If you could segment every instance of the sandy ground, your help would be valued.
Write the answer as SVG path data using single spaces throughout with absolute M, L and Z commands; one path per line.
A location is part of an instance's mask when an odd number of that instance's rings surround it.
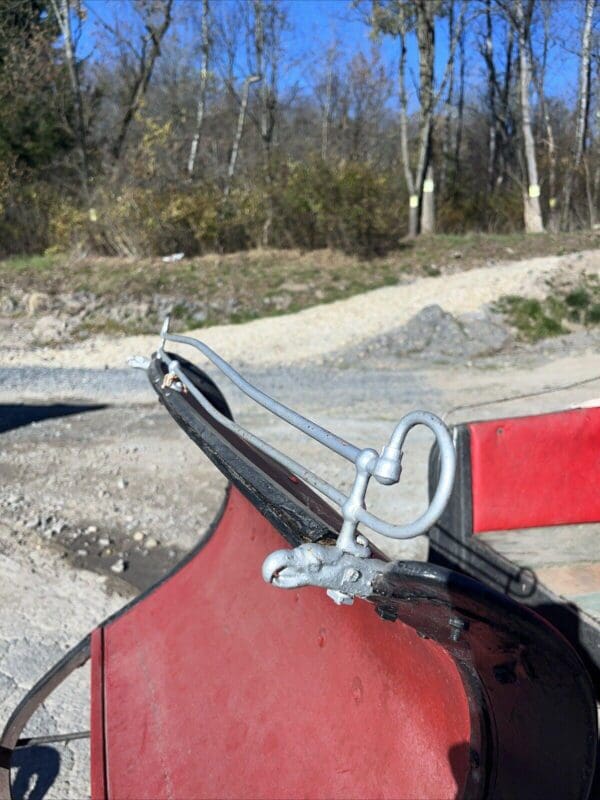
M 77 640 L 165 570 L 202 535 L 221 503 L 225 482 L 158 405 L 142 374 L 116 369 L 131 352 L 148 354 L 157 342 L 152 336 L 118 340 L 99 340 L 63 350 L 43 350 L 19 353 L 0 351 L 0 724 L 21 696 Z M 338 369 L 317 363 L 332 353 L 403 322 L 427 303 L 438 302 L 453 313 L 474 310 L 501 293 L 542 289 L 545 275 L 568 260 L 548 258 L 416 282 L 283 317 L 202 331 L 202 338 L 230 357 L 249 365 L 249 378 L 282 400 L 359 445 L 380 448 L 401 415 L 419 406 L 443 414 L 452 408 L 535 391 L 600 375 L 600 359 L 592 345 L 546 353 L 535 349 L 489 359 L 480 365 L 398 363 L 395 368 Z M 43 798 L 80 798 L 88 793 L 86 741 L 33 754 L 16 772 L 21 798 L 37 779 Z M 353 479 L 349 467 L 255 407 L 234 390 L 224 387 L 237 420 L 346 490 Z M 426 503 L 426 459 L 431 440 L 418 432 L 409 439 L 401 487 L 376 487 L 369 508 L 394 522 L 413 518 Z M 36 733 L 86 729 L 88 722 L 87 674 L 81 672 L 37 713 L 30 730 Z M 600 381 L 560 392 L 452 412 L 448 421 L 554 409 L 600 398 Z M 421 539 L 399 546 L 378 540 L 393 556 L 425 558 L 426 542 Z M 599 270 L 598 253 L 581 255 L 587 269 Z M 58 759 L 62 767 L 60 778 L 52 777 Z M 121 560 L 124 570 L 112 569 Z

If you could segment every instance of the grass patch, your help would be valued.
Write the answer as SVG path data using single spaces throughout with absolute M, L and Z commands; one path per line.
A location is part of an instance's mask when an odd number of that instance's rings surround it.
M 502 313 L 511 326 L 517 330 L 520 340 L 528 342 L 535 342 L 543 339 L 567 333 L 567 329 L 563 325 L 564 314 L 559 311 L 554 303 L 550 304 L 545 301 L 513 295 L 505 295 L 496 302 L 493 307 L 495 311 Z
M 505 295 L 493 304 L 493 309 L 503 315 L 508 323 L 517 331 L 518 336 L 522 341 L 531 342 L 568 333 L 577 326 L 590 327 L 600 324 L 600 283 L 597 275 L 586 273 L 577 274 L 575 285 L 565 284 L 556 279 L 548 282 L 548 294 L 541 300 L 513 295 Z
M 45 255 L 19 256 L 13 256 L 0 262 L 0 271 L 8 275 L 13 274 L 18 275 L 23 273 L 28 274 L 34 273 L 38 274 L 52 270 L 60 260 L 60 257 L 54 254 L 50 255 Z

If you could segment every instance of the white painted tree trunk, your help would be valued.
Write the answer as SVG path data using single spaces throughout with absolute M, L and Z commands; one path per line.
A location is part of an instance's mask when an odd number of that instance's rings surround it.
M 524 191 L 524 224 L 526 233 L 539 233 L 544 231 L 540 200 L 540 191 L 535 144 L 532 127 L 530 98 L 529 94 L 531 82 L 531 67 L 529 51 L 529 26 L 525 19 L 522 0 L 515 0 L 515 6 L 518 29 L 519 47 L 521 120 L 526 166 L 528 186 Z
M 435 187 L 434 180 L 434 172 L 433 167 L 430 163 L 428 167 L 423 186 L 421 218 L 421 232 L 424 234 L 431 234 L 435 233 L 435 196 L 434 191 Z
M 188 177 L 191 179 L 193 175 L 204 121 L 205 115 L 210 53 L 209 18 L 209 0 L 202 0 L 201 35 L 201 48 L 202 56 L 200 78 L 199 98 L 197 108 L 195 129 L 190 149 L 187 166 Z

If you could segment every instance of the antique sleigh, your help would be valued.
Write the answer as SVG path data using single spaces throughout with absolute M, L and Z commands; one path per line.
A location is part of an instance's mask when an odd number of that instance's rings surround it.
M 10 799 L 10 764 L 27 721 L 52 690 L 81 664 L 91 658 L 91 787 L 94 800 L 157 798 L 507 798 L 591 798 L 597 747 L 596 696 L 590 672 L 595 656 L 555 623 L 501 591 L 466 574 L 471 568 L 464 511 L 465 459 L 460 430 L 452 438 L 440 419 L 417 411 L 401 420 L 381 452 L 354 446 L 261 393 L 203 343 L 170 333 L 165 325 L 158 351 L 143 366 L 163 406 L 230 481 L 225 501 L 208 537 L 166 578 L 91 633 L 30 691 L 8 722 L 1 739 L 0 798 Z M 207 375 L 187 360 L 170 352 L 171 342 L 196 348 L 253 400 L 355 465 L 355 481 L 348 495 L 236 424 L 223 395 Z M 365 497 L 370 478 L 389 486 L 399 482 L 403 442 L 414 425 L 427 425 L 437 437 L 431 460 L 431 505 L 416 522 L 401 527 L 379 519 L 366 510 Z M 396 539 L 431 531 L 434 563 L 389 561 L 369 543 L 357 525 Z

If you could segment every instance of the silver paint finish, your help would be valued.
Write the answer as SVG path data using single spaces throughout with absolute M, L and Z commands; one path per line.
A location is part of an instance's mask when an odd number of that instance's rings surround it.
M 291 551 L 278 551 L 267 558 L 263 567 L 263 575 L 267 581 L 283 588 L 314 585 L 328 589 L 335 603 L 349 603 L 355 595 L 366 596 L 369 576 L 384 563 L 370 558 L 371 553 L 366 539 L 358 531 L 359 523 L 382 535 L 395 539 L 411 538 L 426 532 L 440 517 L 449 499 L 453 486 L 456 467 L 456 455 L 453 441 L 445 424 L 434 414 L 424 411 L 413 411 L 400 420 L 380 454 L 372 448 L 362 449 L 348 442 L 277 401 L 251 384 L 207 345 L 193 338 L 170 333 L 168 316 L 161 331 L 161 340 L 157 355 L 169 369 L 162 385 L 168 390 L 188 392 L 195 398 L 202 408 L 222 425 L 261 451 L 322 494 L 340 508 L 343 521 L 335 547 L 312 544 L 303 545 Z M 196 348 L 242 391 L 253 400 L 302 432 L 354 464 L 355 478 L 350 493 L 346 495 L 310 470 L 217 411 L 188 378 L 178 361 L 170 358 L 164 350 L 167 341 L 185 344 Z M 368 512 L 366 505 L 366 494 L 371 476 L 386 487 L 398 483 L 401 475 L 402 449 L 410 429 L 422 424 L 433 432 L 439 446 L 441 469 L 436 492 L 427 510 L 417 519 L 405 525 L 394 525 Z

